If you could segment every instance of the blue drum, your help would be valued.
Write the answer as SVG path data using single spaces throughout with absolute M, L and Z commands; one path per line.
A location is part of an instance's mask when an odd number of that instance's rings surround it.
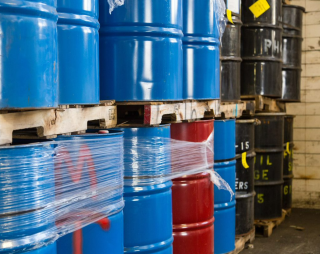
M 6 147 L 0 147 L 0 240 L 0 253 L 11 253 L 56 254 L 56 249 L 54 239 L 56 235 L 55 220 L 54 212 L 51 205 L 55 198 L 54 165 L 53 159 L 54 151 L 54 145 L 50 142 L 38 142 L 40 143 L 14 145 Z
M 0 110 L 15 109 L 23 109 L 46 108 L 57 107 L 58 100 L 57 95 L 57 20 L 58 16 L 56 11 L 55 0 L 32 0 L 27 1 L 21 0 L 0 0 L 0 27 L 1 31 L 0 46 L 0 53 L 1 57 L 0 61 L 1 71 L 0 77 L 1 81 L 0 98 Z
M 183 0 L 183 34 L 184 32 L 183 42 L 183 99 L 190 99 L 201 100 L 206 99 L 220 99 L 220 46 L 218 24 L 215 14 L 215 10 L 214 1 L 210 0 Z
M 100 65 L 101 73 L 100 78 L 101 100 L 107 100 L 114 99 L 118 101 L 147 101 L 182 100 L 182 67 L 183 63 L 182 56 L 182 0 L 130 0 L 124 1 L 124 5 L 116 8 L 110 16 L 108 1 L 100 1 L 100 16 L 99 20 L 101 25 L 100 34 Z
M 124 132 L 124 167 L 125 185 L 131 186 L 136 184 L 138 185 L 145 184 L 162 183 L 161 176 L 165 176 L 171 172 L 170 162 L 171 160 L 171 152 L 168 148 L 168 142 L 170 142 L 170 125 L 162 125 L 158 127 L 123 128 L 117 129 Z M 156 181 L 159 177 L 160 182 Z
M 236 162 L 235 157 L 236 153 L 235 124 L 235 119 L 229 120 L 215 120 L 214 143 L 214 156 L 215 160 L 214 169 L 229 185 L 235 194 L 236 176 Z M 236 227 L 235 222 L 236 218 L 235 195 L 231 197 L 229 192 L 224 190 L 220 190 L 215 186 L 214 195 L 214 204 L 215 214 L 214 212 L 215 221 L 214 250 L 215 254 L 221 254 L 230 252 L 235 249 L 235 229 Z
M 56 185 L 69 186 L 69 188 L 57 193 L 58 198 L 62 198 L 64 194 L 68 196 L 77 195 L 79 188 L 83 191 L 97 190 L 97 195 L 82 202 L 81 207 L 76 207 L 81 214 L 85 213 L 99 215 L 105 215 L 105 218 L 98 221 L 72 233 L 64 236 L 58 240 L 58 253 L 63 254 L 73 254 L 77 250 L 84 254 L 117 253 L 123 253 L 123 217 L 122 213 L 123 205 L 123 163 L 122 159 L 123 149 L 123 133 L 119 131 L 110 131 L 109 133 L 103 134 L 96 134 L 90 133 L 82 135 L 66 136 L 60 136 L 55 140 L 60 141 L 56 150 L 58 154 L 64 154 L 65 161 L 61 160 L 55 163 L 55 167 L 56 175 L 62 174 L 58 181 L 56 176 Z M 70 212 L 59 218 L 58 224 L 63 223 L 64 219 L 73 219 L 75 224 L 82 223 L 76 221 L 77 214 Z M 67 172 L 78 172 L 72 175 Z M 105 192 L 105 187 L 109 190 L 107 194 Z M 67 169 L 71 166 L 73 171 Z M 108 217 L 109 214 L 115 215 Z
M 214 132 L 214 156 L 215 162 L 218 161 L 222 161 L 227 160 L 234 159 L 236 155 L 235 144 L 235 119 L 231 119 L 227 120 L 216 120 L 214 124 L 215 131 Z
M 214 215 L 215 219 L 214 250 L 214 254 L 222 254 L 232 252 L 235 248 L 235 229 L 236 211 L 235 207 L 236 203 L 234 194 L 232 200 L 229 192 L 224 190 L 220 190 L 215 186 L 214 193 Z M 217 173 L 228 183 L 234 192 L 235 192 L 236 163 L 236 161 L 234 160 L 229 162 L 225 162 L 215 163 L 214 168 Z
M 124 131 L 124 158 L 125 178 L 124 197 L 125 201 L 124 216 L 124 239 L 125 253 L 134 253 L 138 252 L 152 254 L 172 254 L 172 244 L 173 240 L 172 231 L 172 204 L 171 181 L 161 182 L 161 177 L 170 172 L 170 162 L 171 152 L 164 142 L 169 140 L 170 136 L 170 125 L 161 125 L 158 127 L 120 128 Z M 142 149 L 146 144 L 150 150 L 149 154 L 152 159 L 147 160 L 148 154 L 144 156 L 146 149 Z M 157 167 L 157 171 L 152 170 Z M 158 181 L 160 183 L 153 183 Z
M 98 18 L 99 12 L 98 7 L 98 0 L 57 0 L 57 10 L 59 14 L 58 25 L 58 49 L 59 89 L 59 105 L 68 104 L 99 104 L 100 97 L 99 92 L 99 26 Z
M 171 190 L 172 182 L 169 181 L 162 184 L 146 186 L 125 186 L 124 191 L 125 206 L 124 211 L 124 237 L 125 253 L 134 253 L 138 252 L 151 254 L 172 254 L 173 249 L 172 248 L 173 239 L 172 232 L 172 195 Z
M 121 254 L 124 252 L 123 245 L 123 212 L 121 212 L 87 226 L 82 229 L 66 235 L 57 240 L 57 244 L 58 254 L 73 254 L 80 250 L 82 251 L 77 253 L 90 254 L 100 254 L 104 253 Z

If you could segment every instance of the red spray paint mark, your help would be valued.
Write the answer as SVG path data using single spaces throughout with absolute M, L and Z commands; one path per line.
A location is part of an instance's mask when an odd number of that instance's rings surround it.
M 83 254 L 82 247 L 83 240 L 82 237 L 82 229 L 80 229 L 76 231 L 73 234 L 73 254 Z
M 64 164 L 63 162 L 63 161 L 58 161 L 55 166 L 56 174 L 58 178 L 57 184 L 61 186 L 62 182 L 61 184 L 62 179 L 58 179 L 61 177 L 62 178 L 61 171 L 63 163 L 66 167 L 69 173 L 71 179 L 74 183 L 78 183 L 81 179 L 84 165 L 87 164 L 88 168 L 89 168 L 90 184 L 92 188 L 95 188 L 97 184 L 97 179 L 95 170 L 95 166 L 92 157 L 91 152 L 88 146 L 86 145 L 81 145 L 80 149 L 79 150 L 79 156 L 76 165 L 74 165 L 69 152 L 65 149 L 62 150 L 59 154 L 64 158 Z
M 99 224 L 104 231 L 108 231 L 110 228 L 110 221 L 108 218 L 104 218 L 95 223 Z
M 65 164 L 69 173 L 71 179 L 74 183 L 78 183 L 82 178 L 83 166 L 87 163 L 88 168 L 89 166 L 90 186 L 94 189 L 97 185 L 97 180 L 96 173 L 94 167 L 95 166 L 92 158 L 90 148 L 86 145 L 82 145 L 79 151 L 79 155 L 76 166 L 73 163 L 69 151 L 65 150 L 65 149 L 60 152 L 61 155 L 63 155 Z M 73 254 L 83 254 L 83 242 L 82 229 L 78 229 L 73 234 Z M 108 218 L 104 218 L 96 222 L 104 231 L 108 231 L 110 228 L 110 221 Z M 57 176 L 62 176 L 61 174 L 63 162 L 59 161 L 55 166 Z M 63 184 L 57 180 L 57 185 L 60 186 Z
M 83 254 L 83 242 L 82 229 L 78 229 L 80 230 L 76 230 L 73 234 L 73 254 Z M 96 222 L 102 229 L 102 230 L 107 231 L 110 229 L 110 221 L 108 218 L 104 218 Z

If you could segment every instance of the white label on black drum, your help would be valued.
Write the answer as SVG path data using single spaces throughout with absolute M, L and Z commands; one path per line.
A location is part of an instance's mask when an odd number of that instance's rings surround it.
M 239 14 L 240 12 L 240 0 L 227 0 L 227 9 L 228 9 L 234 13 Z
M 243 182 L 238 180 L 240 179 L 236 178 L 236 184 L 235 189 L 239 191 L 242 190 L 247 190 L 249 185 L 249 183 L 247 182 Z

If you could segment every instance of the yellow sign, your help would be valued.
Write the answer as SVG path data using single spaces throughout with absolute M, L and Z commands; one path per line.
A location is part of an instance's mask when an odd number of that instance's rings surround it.
M 234 24 L 232 18 L 232 14 L 231 10 L 227 9 L 227 17 L 229 21 L 233 24 Z
M 242 164 L 244 168 L 248 169 L 249 167 L 248 163 L 247 165 L 246 157 L 247 153 L 245 152 L 243 153 L 242 154 Z
M 269 9 L 270 9 L 270 5 L 268 4 L 267 0 L 258 0 L 258 1 L 254 3 L 254 4 L 249 7 L 250 11 L 253 13 L 256 18 L 258 18 L 259 17 Z

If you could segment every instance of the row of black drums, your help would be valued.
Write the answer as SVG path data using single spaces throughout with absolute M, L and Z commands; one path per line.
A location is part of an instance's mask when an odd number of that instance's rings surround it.
M 302 34 L 302 18 L 304 10 L 301 6 L 282 5 L 281 1 L 275 0 L 268 1 L 271 8 L 257 18 L 254 16 L 249 7 L 257 1 L 251 0 L 243 0 L 241 6 L 241 14 L 233 13 L 232 22 L 228 22 L 222 39 L 221 58 L 221 97 L 222 101 L 236 101 L 240 100 L 240 96 L 247 96 L 262 95 L 281 99 L 283 101 L 300 101 L 301 58 Z
M 259 113 L 255 115 L 256 120 L 251 118 L 247 119 L 243 118 L 237 120 L 236 125 L 236 151 L 237 155 L 236 174 L 236 235 L 242 235 L 250 233 L 254 225 L 254 220 L 263 220 L 276 219 L 282 217 L 282 209 L 290 209 L 292 204 L 292 182 L 293 176 L 292 172 L 293 164 L 293 116 L 282 113 Z

